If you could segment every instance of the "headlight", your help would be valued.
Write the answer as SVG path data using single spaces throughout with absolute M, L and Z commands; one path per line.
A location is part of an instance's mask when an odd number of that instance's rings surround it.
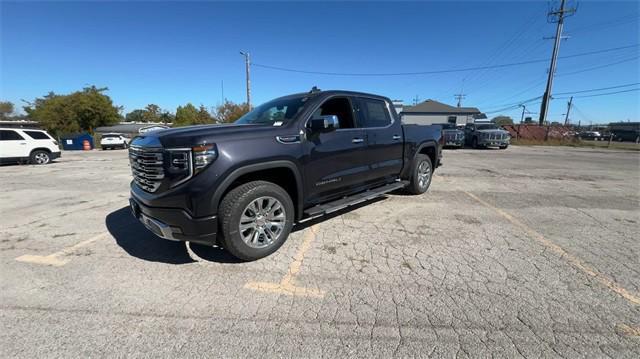
M 217 157 L 217 150 L 214 144 L 207 144 L 203 145 L 196 146 L 192 148 L 193 157 L 194 173 L 197 173 L 201 171 L 213 162 Z

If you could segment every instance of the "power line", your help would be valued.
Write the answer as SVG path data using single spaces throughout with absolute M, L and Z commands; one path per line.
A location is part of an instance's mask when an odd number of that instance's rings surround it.
M 400 76 L 423 75 L 445 73 L 473 71 L 481 69 L 502 68 L 522 65 L 545 62 L 549 61 L 549 59 L 539 59 L 535 60 L 531 60 L 518 62 L 484 66 L 453 69 L 440 70 L 393 73 L 352 73 L 334 72 L 312 71 L 302 70 L 255 63 L 250 64 L 253 66 L 280 71 L 300 73 L 319 75 L 342 76 L 360 76 L 364 77 L 369 76 Z M 616 51 L 631 48 L 638 47 L 640 44 L 631 45 L 579 53 L 571 55 L 559 56 L 562 59 L 579 57 Z
M 610 63 L 597 66 L 569 72 L 562 72 L 555 75 L 557 76 L 562 76 L 571 75 L 594 70 L 608 67 L 623 63 L 629 62 L 635 60 L 639 58 L 639 56 L 636 56 L 622 60 Z
M 601 88 L 592 89 L 586 90 L 574 91 L 557 93 L 554 95 L 578 94 L 576 93 L 580 93 L 591 92 L 606 90 L 626 87 L 638 85 L 640 84 L 640 82 L 635 82 L 637 83 L 632 83 L 623 85 L 619 85 Z
M 588 95 L 574 96 L 574 98 L 581 98 L 596 97 L 610 95 L 629 92 L 638 91 L 640 90 L 640 88 L 636 88 L 632 89 L 624 90 L 612 92 Z M 554 99 L 565 99 L 570 97 L 554 97 Z

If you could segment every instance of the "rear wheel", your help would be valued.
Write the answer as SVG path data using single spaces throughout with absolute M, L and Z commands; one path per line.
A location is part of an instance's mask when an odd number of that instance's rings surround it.
M 473 137 L 472 140 L 472 144 L 471 144 L 474 149 L 478 148 L 478 142 L 477 137 Z
M 507 149 L 508 147 L 508 145 L 502 145 L 504 146 L 499 146 L 500 149 Z
M 412 194 L 418 195 L 423 193 L 427 191 L 430 185 L 432 176 L 432 164 L 429 156 L 422 154 L 417 154 L 414 160 L 410 183 L 407 188 L 407 191 Z
M 282 188 L 274 183 L 263 181 L 253 181 L 237 187 L 229 192 L 222 201 L 219 211 L 222 234 L 220 242 L 224 248 L 237 258 L 249 261 L 265 257 L 276 251 L 286 240 L 293 226 L 294 210 L 293 202 L 287 192 Z
M 46 151 L 40 150 L 36 150 L 31 153 L 30 158 L 30 163 L 38 165 L 43 165 L 49 163 L 51 159 L 50 158 L 50 154 Z

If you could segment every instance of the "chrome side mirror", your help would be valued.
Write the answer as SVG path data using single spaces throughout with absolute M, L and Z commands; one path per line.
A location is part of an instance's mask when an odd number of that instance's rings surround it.
M 339 118 L 335 115 L 327 115 L 313 118 L 310 121 L 310 127 L 313 131 L 326 132 L 332 131 L 339 128 Z

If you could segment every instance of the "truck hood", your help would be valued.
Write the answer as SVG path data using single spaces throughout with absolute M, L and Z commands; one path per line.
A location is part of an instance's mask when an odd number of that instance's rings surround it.
M 163 147 L 168 148 L 191 147 L 197 144 L 215 143 L 217 139 L 223 137 L 227 139 L 234 137 L 241 137 L 244 139 L 273 135 L 277 132 L 282 132 L 282 128 L 278 127 L 262 125 L 228 124 L 222 124 L 218 125 L 202 125 L 190 126 L 160 130 L 142 134 L 138 136 L 132 141 L 132 145 L 136 145 L 150 147 Z

